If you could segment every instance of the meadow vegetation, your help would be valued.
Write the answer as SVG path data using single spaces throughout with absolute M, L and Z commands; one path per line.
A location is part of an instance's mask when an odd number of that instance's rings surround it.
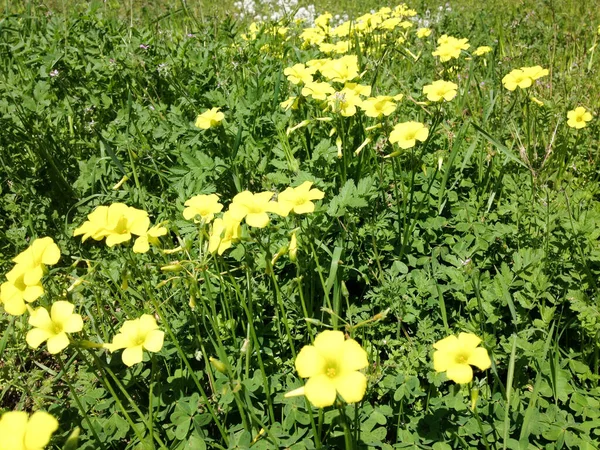
M 6 2 L 0 28 L 0 450 L 67 449 L 434 449 L 595 449 L 600 447 L 600 143 L 599 12 L 592 2 L 561 1 L 419 2 L 392 5 L 381 1 L 300 3 L 291 0 L 240 2 L 55 2 Z

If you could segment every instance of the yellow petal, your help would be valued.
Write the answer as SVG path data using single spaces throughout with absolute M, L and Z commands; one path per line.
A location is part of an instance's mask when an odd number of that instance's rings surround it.
M 448 379 L 460 384 L 464 384 L 470 382 L 473 377 L 473 372 L 471 367 L 467 364 L 454 364 L 448 368 L 446 372 Z
M 24 437 L 25 449 L 42 449 L 49 443 L 51 436 L 58 428 L 58 421 L 51 415 L 42 411 L 37 411 L 30 417 L 26 427 L 25 435 Z
M 133 252 L 136 253 L 144 253 L 148 252 L 150 247 L 149 244 L 148 237 L 146 236 L 141 236 L 136 239 L 136 240 L 133 247 Z
M 318 350 L 313 345 L 308 345 L 303 347 L 297 356 L 295 363 L 295 366 L 298 372 L 299 376 L 303 378 L 315 376 L 319 374 L 323 374 L 325 369 L 325 360 Z
M 51 311 L 51 318 L 54 323 L 59 324 L 63 326 L 69 319 L 73 315 L 74 305 L 67 301 L 57 301 L 52 304 Z
M 305 394 L 308 399 L 315 407 L 319 407 L 321 408 L 332 405 L 335 401 L 336 397 L 336 389 L 334 384 L 331 379 L 326 375 L 319 375 L 309 378 L 305 386 Z
M 468 359 L 468 364 L 473 365 L 477 367 L 482 370 L 485 370 L 491 367 L 491 362 L 490 358 L 486 349 L 482 347 L 474 349 Z
M 20 450 L 23 449 L 23 440 L 26 432 L 28 419 L 28 413 L 21 411 L 11 411 L 3 414 L 0 419 L 0 436 L 2 436 L 2 441 L 0 444 L 0 448 L 8 450 L 16 449 Z
M 303 386 L 296 389 L 286 393 L 284 396 L 286 398 L 297 396 L 304 396 L 305 394 L 305 387 Z
M 17 297 L 13 297 L 9 299 L 3 300 L 4 304 L 4 308 L 7 313 L 12 315 L 19 316 L 25 313 L 26 309 L 25 303 L 22 298 Z
M 37 265 L 37 266 L 29 268 L 24 274 L 23 282 L 29 286 L 38 284 L 44 274 L 43 268 L 41 265 Z
M 153 352 L 157 352 L 161 350 L 163 346 L 164 338 L 164 332 L 159 330 L 153 330 L 148 333 L 144 342 L 143 347 L 147 350 Z
M 459 345 L 465 350 L 469 351 L 476 348 L 481 342 L 481 339 L 473 333 L 465 333 L 461 332 L 458 337 Z
M 83 329 L 83 321 L 81 315 L 77 314 L 72 314 L 64 324 L 63 322 L 63 330 L 68 333 L 72 333 L 79 332 Z
M 28 321 L 30 325 L 34 327 L 49 330 L 53 329 L 54 325 L 47 310 L 41 307 L 33 311 L 32 311 Z
M 305 203 L 298 205 L 294 206 L 293 209 L 294 213 L 299 214 L 303 214 L 310 213 L 314 212 L 315 206 L 311 201 L 306 201 Z
M 269 222 L 269 216 L 265 211 L 260 213 L 250 213 L 246 215 L 246 223 L 250 226 L 260 228 L 264 228 Z
M 59 247 L 53 242 L 44 250 L 42 257 L 42 263 L 46 265 L 53 265 L 57 263 L 61 255 Z
M 436 342 L 433 346 L 436 350 L 442 350 L 450 348 L 452 349 L 457 347 L 458 345 L 458 339 L 456 336 L 452 335 L 441 340 Z
M 66 333 L 63 332 L 56 335 L 50 337 L 47 342 L 47 346 L 49 354 L 57 354 L 68 346 L 70 342 L 68 337 Z
M 343 342 L 341 352 L 341 365 L 340 369 L 344 372 L 349 372 L 358 370 L 368 366 L 368 360 L 366 351 L 361 347 L 359 343 L 352 339 L 348 339 Z
M 445 372 L 454 362 L 455 356 L 455 352 L 446 350 L 439 350 L 434 352 L 433 357 L 434 370 L 437 372 Z
M 140 331 L 142 334 L 146 334 L 153 330 L 159 329 L 156 320 L 152 315 L 148 314 L 143 314 L 139 319 L 139 327 Z
M 39 284 L 28 286 L 27 287 L 23 293 L 23 299 L 28 302 L 32 302 L 36 300 L 44 294 L 44 289 L 40 282 Z
M 33 348 L 37 348 L 44 342 L 53 335 L 49 332 L 40 328 L 34 328 L 27 333 L 26 337 L 26 341 L 29 346 Z
M 356 371 L 342 374 L 342 375 L 334 379 L 335 387 L 337 391 L 347 403 L 353 403 L 361 401 L 365 393 L 367 385 L 367 380 L 364 374 Z
M 143 350 L 141 345 L 138 346 L 127 348 L 123 351 L 122 357 L 123 363 L 128 366 L 132 366 L 137 363 L 142 362 L 143 358 Z

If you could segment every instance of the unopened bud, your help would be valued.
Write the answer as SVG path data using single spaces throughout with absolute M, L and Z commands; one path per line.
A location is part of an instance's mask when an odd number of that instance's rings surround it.
M 178 262 L 174 262 L 174 263 L 163 266 L 160 268 L 162 272 L 177 272 L 183 270 L 183 266 Z
M 212 366 L 218 371 L 223 374 L 227 374 L 227 368 L 225 364 L 219 360 L 211 356 L 210 358 L 209 356 L 209 360 Z

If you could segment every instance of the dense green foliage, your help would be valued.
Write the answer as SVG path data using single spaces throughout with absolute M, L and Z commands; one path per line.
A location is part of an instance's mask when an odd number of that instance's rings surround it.
M 405 95 L 393 114 L 379 122 L 360 113 L 346 118 L 306 101 L 286 112 L 279 104 L 301 90 L 286 80 L 284 68 L 324 55 L 298 38 L 303 26 L 287 20 L 289 40 L 272 33 L 274 24 L 265 24 L 255 39 L 243 40 L 249 24 L 229 17 L 216 21 L 182 8 L 150 20 L 121 19 L 101 5 L 43 15 L 22 10 L 0 20 L 0 274 L 10 271 L 13 258 L 35 237 L 52 236 L 63 255 L 45 278 L 46 294 L 36 306 L 67 298 L 85 318 L 84 340 L 108 343 L 125 320 L 153 313 L 166 334 L 164 349 L 128 369 L 118 354 L 74 344 L 57 356 L 27 347 L 28 317 L 0 314 L 0 411 L 46 409 L 60 421 L 51 445 L 61 449 L 73 429 L 81 426 L 80 449 L 157 448 L 344 448 L 348 426 L 360 448 L 512 448 L 598 448 L 600 444 L 600 242 L 600 125 L 596 115 L 583 130 L 567 127 L 567 111 L 581 105 L 599 111 L 598 12 L 584 2 L 559 2 L 491 3 L 479 9 L 462 1 L 443 11 L 431 5 L 431 37 L 418 40 L 410 29 L 404 44 L 367 38 L 358 53 L 363 83 L 371 85 L 375 95 Z M 184 201 L 197 194 L 217 193 L 226 205 L 240 190 L 282 192 L 309 179 L 326 194 L 314 214 L 275 219 L 265 229 L 245 229 L 243 241 L 221 256 L 206 252 L 206 230 L 182 217 Z M 294 356 L 315 334 L 329 327 L 344 330 L 369 352 L 368 390 L 362 403 L 315 409 L 303 398 L 284 398 L 285 393 L 303 384 L 294 368 Z M 112 247 L 71 237 L 95 206 L 121 202 L 148 211 L 154 223 L 167 222 L 168 236 L 147 254 L 133 254 L 129 245 Z M 432 368 L 432 343 L 460 330 L 478 334 L 492 357 L 492 369 L 477 373 L 471 385 L 455 385 Z M 395 122 L 422 121 L 431 130 L 427 141 L 387 159 L 396 149 L 387 139 Z M 551 72 L 527 90 L 506 91 L 501 80 L 511 69 L 539 64 Z M 431 55 L 441 34 L 468 38 L 472 48 L 446 64 Z M 459 84 L 458 97 L 442 104 L 425 103 L 422 86 L 443 77 Z M 217 106 L 226 116 L 222 126 L 201 131 L 193 125 L 198 114 Z M 287 246 L 292 229 L 298 229 L 298 261 L 275 255 Z M 482 58 L 469 55 L 480 44 L 494 49 Z M 212 357 L 226 364 L 222 372 L 208 362 Z M 354 152 L 368 136 L 371 140 L 357 156 Z M 420 19 L 428 5 L 414 4 Z M 471 409 L 472 392 L 478 392 L 477 408 Z

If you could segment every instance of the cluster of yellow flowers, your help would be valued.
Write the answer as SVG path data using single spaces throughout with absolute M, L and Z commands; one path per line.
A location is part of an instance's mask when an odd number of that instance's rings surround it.
M 324 193 L 318 189 L 312 188 L 313 182 L 306 181 L 296 188 L 289 187 L 277 195 L 277 201 L 273 200 L 274 192 L 269 191 L 254 193 L 246 190 L 235 195 L 227 211 L 215 219 L 215 215 L 220 213 L 223 209 L 223 205 L 219 201 L 219 197 L 215 194 L 199 194 L 186 201 L 183 215 L 186 220 L 193 220 L 197 223 L 206 224 L 213 222 L 209 237 L 209 251 L 220 255 L 241 238 L 241 225 L 244 220 L 249 227 L 264 228 L 269 224 L 270 220 L 269 212 L 286 218 L 291 212 L 297 214 L 313 213 L 315 207 L 313 200 L 319 200 L 324 197 Z M 296 239 L 294 233 L 291 238 Z
M 148 251 L 151 244 L 157 245 L 159 236 L 166 235 L 167 231 L 165 227 L 157 225 L 150 228 L 150 221 L 147 212 L 121 203 L 114 203 L 108 206 L 100 206 L 88 215 L 88 220 L 74 231 L 74 236 L 82 235 L 82 243 L 89 238 L 100 241 L 106 238 L 106 243 L 109 247 L 129 241 L 133 235 L 138 236 L 134 244 L 133 251 L 137 253 L 144 253 Z
M 460 55 L 462 50 L 467 50 L 470 46 L 467 38 L 457 38 L 443 34 L 438 40 L 438 47 L 432 53 L 433 56 L 438 56 L 441 62 L 445 62 L 451 59 L 457 59 Z
M 352 36 L 362 36 L 376 32 L 384 34 L 397 28 L 408 29 L 412 27 L 413 23 L 404 19 L 416 15 L 416 11 L 408 8 L 404 3 L 393 8 L 385 7 L 376 12 L 364 14 L 352 21 L 346 21 L 335 27 L 331 27 L 330 23 L 333 16 L 329 13 L 323 14 L 316 18 L 314 27 L 305 28 L 300 36 L 305 46 L 319 46 L 319 50 L 324 53 L 346 53 L 351 48 Z M 338 38 L 348 39 L 336 42 L 332 42 Z
M 52 435 L 58 428 L 58 421 L 51 415 L 43 411 L 36 411 L 30 416 L 25 411 L 11 411 L 3 414 L 0 418 L 0 450 L 41 450 L 48 444 Z
M 29 247 L 12 260 L 17 264 L 6 275 L 7 281 L 0 285 L 0 301 L 4 306 L 5 311 L 12 315 L 20 315 L 24 314 L 26 310 L 26 306 L 25 302 L 30 303 L 36 300 L 45 293 L 42 285 L 41 280 L 47 271 L 46 267 L 57 263 L 60 258 L 60 250 L 51 237 L 36 238 Z
M 356 403 L 363 399 L 367 386 L 367 378 L 360 370 L 368 366 L 367 352 L 354 339 L 345 339 L 344 332 L 327 330 L 320 333 L 314 340 L 314 344 L 304 346 L 298 354 L 295 361 L 296 370 L 301 378 L 308 378 L 305 385 L 285 394 L 285 398 L 304 395 L 314 406 L 322 408 L 333 405 L 339 394 L 346 403 Z M 453 335 L 434 343 L 433 363 L 435 372 L 446 372 L 447 378 L 459 384 L 469 383 L 473 378 L 472 364 L 483 371 L 491 367 L 491 361 L 486 349 L 479 346 L 481 339 L 472 333 L 459 333 L 458 337 Z
M 518 87 L 522 89 L 530 87 L 534 81 L 549 74 L 548 68 L 547 70 L 538 65 L 537 66 L 527 67 L 523 67 L 519 69 L 515 69 L 503 77 L 502 82 L 505 88 L 513 92 Z

